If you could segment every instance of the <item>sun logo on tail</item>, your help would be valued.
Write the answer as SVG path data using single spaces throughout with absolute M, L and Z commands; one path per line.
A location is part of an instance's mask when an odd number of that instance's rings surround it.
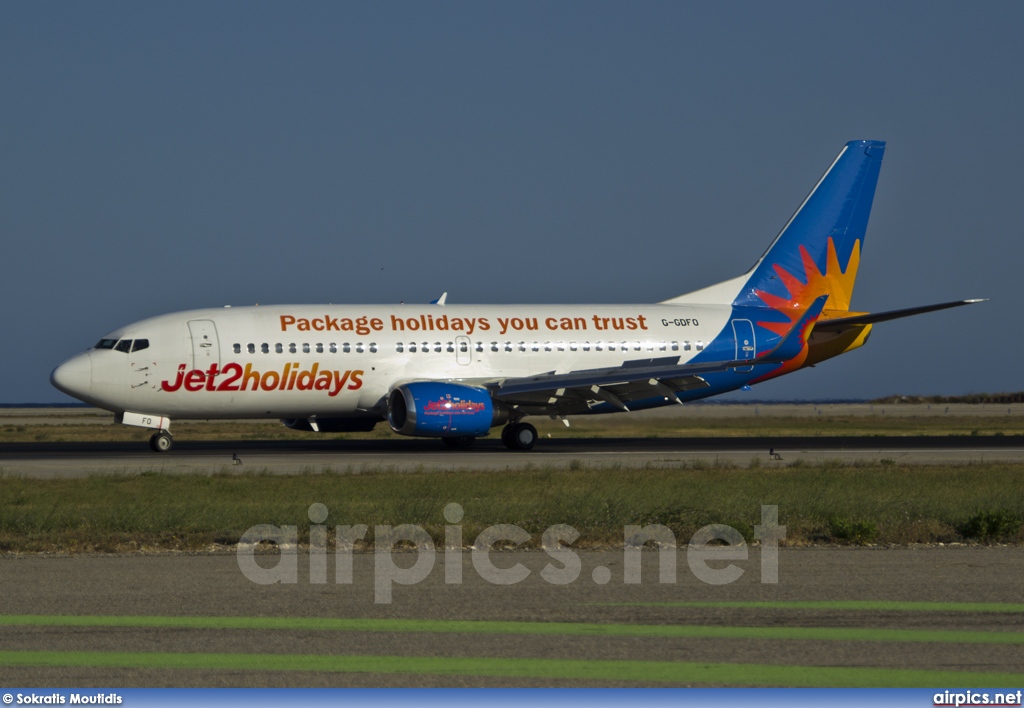
M 825 273 L 821 272 L 811 255 L 803 245 L 799 246 L 804 272 L 802 279 L 776 263 L 773 267 L 779 279 L 787 291 L 789 297 L 781 297 L 759 289 L 754 290 L 755 294 L 769 307 L 786 316 L 789 322 L 772 322 L 758 321 L 759 325 L 781 336 L 785 334 L 815 300 L 822 295 L 828 294 L 827 307 L 831 310 L 848 310 L 859 263 L 860 251 L 860 240 L 855 241 L 845 271 L 840 266 L 833 239 L 829 237 L 827 243 L 827 259 Z
M 859 263 L 860 251 L 860 240 L 855 241 L 845 271 L 840 266 L 833 238 L 829 237 L 827 244 L 827 256 L 825 272 L 820 271 L 814 259 L 802 244 L 799 248 L 804 272 L 803 279 L 789 272 L 778 263 L 773 264 L 773 268 L 788 293 L 788 297 L 781 297 L 756 288 L 753 292 L 769 307 L 785 316 L 788 321 L 757 321 L 758 325 L 780 336 L 786 335 L 817 298 L 827 294 L 826 307 L 831 310 L 848 310 Z M 800 354 L 769 373 L 756 379 L 753 383 L 773 378 L 801 368 L 807 358 L 809 347 L 805 344 Z

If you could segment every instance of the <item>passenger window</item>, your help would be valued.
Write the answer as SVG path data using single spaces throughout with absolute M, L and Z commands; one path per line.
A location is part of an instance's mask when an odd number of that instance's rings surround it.
M 483 352 L 483 343 L 479 341 L 475 343 L 475 348 L 477 352 Z
M 565 349 L 564 342 L 557 342 L 556 346 L 558 351 L 565 351 Z
M 336 343 L 330 343 L 329 345 L 329 349 L 330 353 L 337 353 L 337 347 Z
M 613 342 L 609 342 L 607 346 L 607 350 L 610 351 L 615 351 L 615 343 Z
M 518 345 L 518 350 L 521 352 L 526 352 L 527 350 L 526 343 L 524 342 L 519 342 Z
M 697 342 L 696 345 L 696 350 L 699 351 L 703 350 L 704 346 L 703 342 Z
M 686 351 L 690 351 L 691 349 L 691 345 L 688 341 L 683 343 L 683 350 Z
M 404 347 L 403 343 L 399 342 L 396 345 L 396 349 L 397 353 L 403 353 L 404 349 Z
M 531 349 L 534 353 L 539 351 L 539 344 L 536 342 L 532 342 L 531 345 Z
M 496 342 L 492 342 L 491 345 L 491 351 L 494 352 L 498 352 L 499 350 L 498 343 Z
M 455 351 L 453 342 L 448 342 L 446 348 L 449 353 L 454 353 L 454 350 Z
M 569 345 L 569 350 L 574 352 L 577 351 L 577 343 L 575 342 L 570 342 Z
M 302 351 L 307 354 L 311 352 L 310 345 L 309 343 L 304 343 L 302 346 Z
M 132 348 L 132 352 L 140 351 L 149 348 L 149 343 L 148 339 L 135 339 Z M 234 345 L 237 347 L 239 345 Z
M 544 345 L 544 351 L 548 352 L 552 351 L 551 344 L 551 342 L 545 342 Z
M 283 344 L 281 343 L 276 343 L 275 346 L 275 352 L 279 354 L 283 353 L 284 349 L 283 348 Z
M 266 354 L 269 353 L 269 344 L 267 343 L 262 343 L 261 345 L 261 349 L 262 353 Z
M 351 349 L 349 343 L 345 343 L 342 345 L 342 349 L 343 353 L 350 353 Z
M 664 342 L 660 342 L 659 345 L 659 351 L 666 351 L 666 343 Z
M 289 353 L 293 354 L 297 353 L 297 347 L 295 343 L 290 343 L 289 346 Z
M 370 353 L 376 353 L 377 351 L 377 347 L 376 343 L 370 343 L 368 348 Z
M 322 343 L 317 343 L 316 346 L 316 353 L 320 354 L 324 352 L 324 347 Z
M 254 344 L 250 342 L 247 346 L 247 350 L 249 354 L 254 354 L 256 350 Z
M 504 347 L 506 352 L 512 352 L 513 350 L 513 346 L 512 342 L 505 342 L 505 343 Z
M 467 342 L 463 341 L 461 342 L 460 343 L 460 352 L 465 353 L 469 351 L 468 345 Z
M 674 351 L 679 351 L 679 347 L 678 342 L 674 341 L 672 342 L 671 343 L 671 350 Z
M 357 353 L 363 353 L 364 349 L 364 346 L 362 342 L 358 342 L 360 343 L 357 343 L 355 348 Z
M 96 349 L 113 349 L 118 340 L 114 339 L 102 339 L 93 347 Z
M 430 351 L 430 347 L 428 342 L 423 342 L 421 345 L 421 352 L 424 353 L 429 353 Z
M 233 345 L 233 350 L 235 354 L 240 354 L 241 352 L 241 346 L 238 342 Z
M 596 342 L 595 345 L 595 351 L 599 352 L 602 351 L 602 342 Z
M 115 345 L 115 350 L 121 352 L 126 353 L 130 352 L 131 348 L 132 340 L 121 340 Z
M 434 347 L 434 351 L 438 353 L 442 352 L 442 346 L 440 342 L 435 342 Z
M 590 345 L 589 341 L 585 341 L 582 345 L 582 350 L 586 352 L 591 350 L 590 349 Z
M 411 342 L 409 345 L 409 350 L 412 354 L 413 353 L 417 352 L 417 346 L 415 342 Z

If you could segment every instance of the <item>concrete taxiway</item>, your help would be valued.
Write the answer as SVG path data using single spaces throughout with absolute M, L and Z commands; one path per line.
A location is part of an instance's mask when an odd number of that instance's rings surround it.
M 579 466 L 633 468 L 723 463 L 746 467 L 754 461 L 767 467 L 827 460 L 941 464 L 1024 460 L 1024 436 L 961 437 L 838 437 L 598 439 L 572 438 L 541 440 L 531 452 L 507 451 L 498 440 L 478 440 L 472 449 L 451 451 L 435 440 L 402 440 L 180 442 L 169 454 L 152 453 L 144 443 L 11 443 L 0 445 L 0 472 L 36 478 L 72 477 L 114 473 L 210 474 L 225 472 L 265 472 L 285 474 L 331 470 L 336 472 L 450 470 L 502 471 L 530 466 L 560 468 Z M 780 459 L 768 455 L 772 449 Z

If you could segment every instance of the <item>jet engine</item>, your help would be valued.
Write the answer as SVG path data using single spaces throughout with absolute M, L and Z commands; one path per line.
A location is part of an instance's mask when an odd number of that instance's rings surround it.
M 474 437 L 486 435 L 490 428 L 505 423 L 508 419 L 508 410 L 503 404 L 492 400 L 488 391 L 482 388 L 439 382 L 415 382 L 401 385 L 392 390 L 388 399 L 388 421 L 393 431 L 402 435 L 428 437 Z

